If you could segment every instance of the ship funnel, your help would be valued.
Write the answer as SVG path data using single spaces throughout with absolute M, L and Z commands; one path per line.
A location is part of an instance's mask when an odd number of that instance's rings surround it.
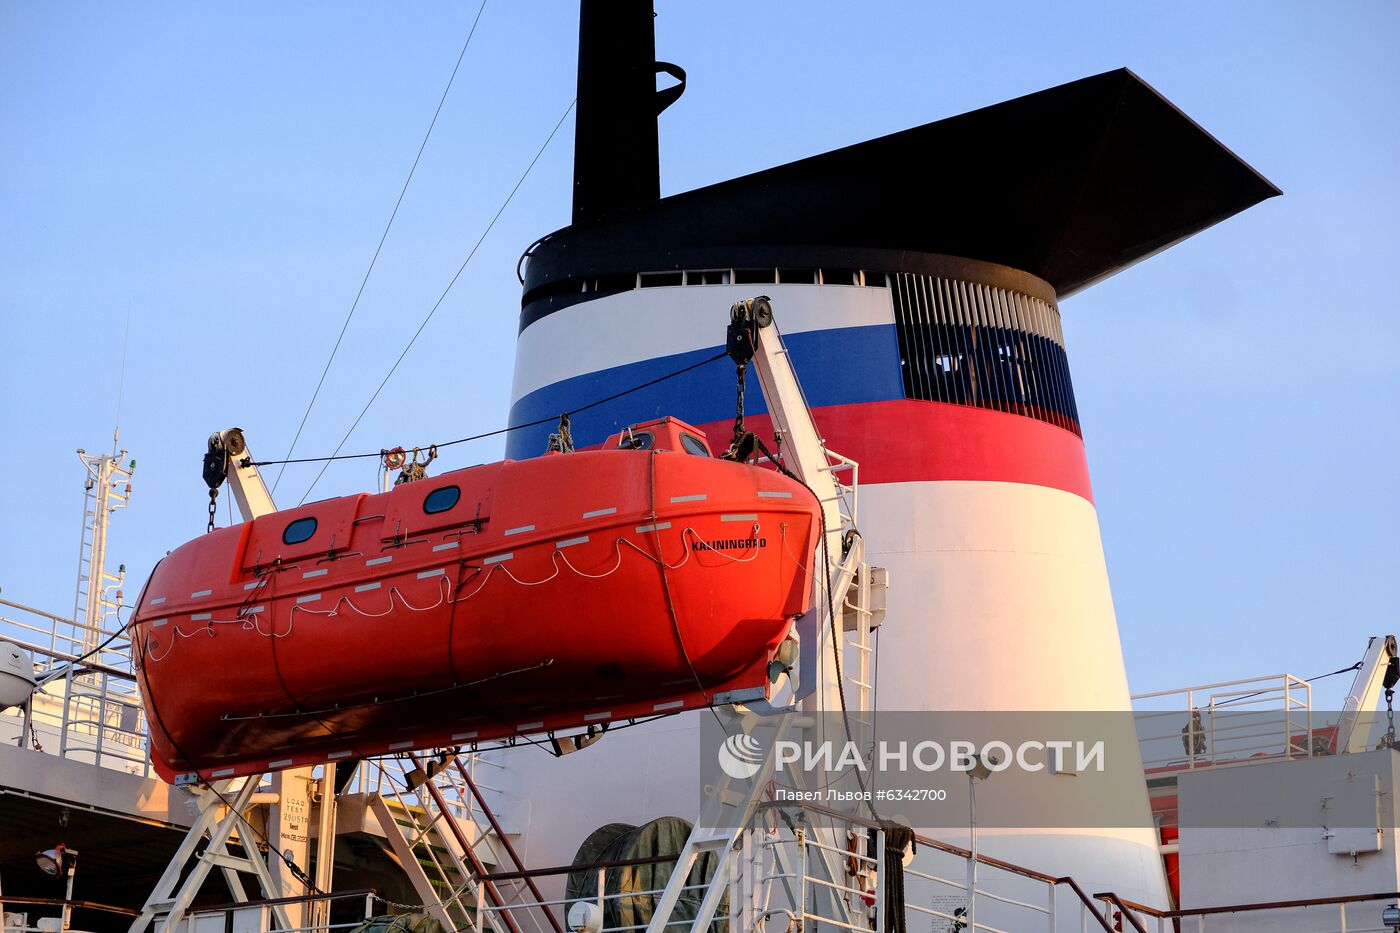
M 685 86 L 685 72 L 673 64 L 656 61 L 652 0 L 581 0 L 573 204 L 574 224 L 600 218 L 621 209 L 660 200 L 657 116 L 680 96 Z M 663 73 L 679 82 L 658 92 L 656 78 Z

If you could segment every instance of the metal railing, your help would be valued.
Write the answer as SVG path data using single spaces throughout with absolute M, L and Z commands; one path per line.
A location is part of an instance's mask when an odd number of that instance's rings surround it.
M 1133 695 L 1132 701 L 1144 767 L 1148 772 L 1243 764 L 1265 760 L 1311 757 L 1321 751 L 1314 727 L 1310 684 L 1288 673 Z
M 1310 933 L 1387 933 L 1391 928 L 1381 922 L 1381 909 L 1400 900 L 1400 892 L 1373 893 L 1171 910 L 1160 910 L 1123 899 L 1111 893 L 1102 893 L 1093 895 L 1116 913 L 1133 918 L 1133 926 L 1143 933 L 1148 932 L 1133 915 L 1137 914 L 1154 921 L 1158 933 L 1207 933 L 1211 931 L 1237 931 L 1245 924 L 1251 931 L 1306 930 Z M 1335 927 L 1320 924 L 1335 922 Z
M 62 924 L 71 924 L 74 917 L 83 918 L 95 914 L 101 914 L 134 917 L 138 912 L 129 908 L 78 899 L 70 900 L 60 898 L 0 896 L 0 930 L 4 933 L 42 933 L 53 928 L 49 923 L 41 927 L 39 922 L 43 920 L 58 920 Z
M 1087 893 L 1073 878 L 1049 874 L 979 853 L 975 860 L 984 873 L 969 885 L 969 849 L 915 834 L 916 851 L 903 870 L 907 929 L 942 933 L 1027 933 L 1031 931 L 1097 933 L 1199 933 L 1244 929 L 1307 929 L 1316 933 L 1381 933 L 1380 909 L 1400 900 L 1400 891 L 1174 910 L 1149 907 L 1108 892 Z M 739 841 L 741 852 L 726 877 L 686 885 L 683 890 L 697 904 L 714 884 L 728 895 L 709 926 L 711 933 L 839 933 L 885 933 L 891 919 L 885 915 L 884 833 L 878 823 L 809 803 L 801 807 L 769 805 L 762 813 L 784 812 L 783 818 L 768 818 Z M 499 919 L 510 913 L 545 908 L 562 918 L 570 915 L 592 933 L 632 933 L 649 927 L 646 909 L 664 890 L 662 878 L 652 886 L 621 889 L 608 883 L 610 871 L 676 861 L 675 854 L 644 858 L 483 875 L 495 883 L 528 878 L 540 879 L 584 872 L 595 873 L 595 888 L 585 897 L 540 899 L 501 906 L 477 903 L 475 929 L 504 929 Z M 849 833 L 850 848 L 822 841 L 815 829 Z M 666 929 L 689 929 L 693 914 L 673 916 L 661 925 Z M 966 922 L 969 897 L 977 899 L 975 926 Z M 830 868 L 834 862 L 842 871 L 833 877 Z
M 535 914 L 542 910 L 557 918 L 567 917 L 575 905 L 582 904 L 593 909 L 582 925 L 595 933 L 627 933 L 648 928 L 648 923 L 606 923 L 605 918 L 611 914 L 631 918 L 646 913 L 646 905 L 662 895 L 665 887 L 609 892 L 607 878 L 609 870 L 676 861 L 676 855 L 645 859 L 624 860 L 589 866 L 569 866 L 541 871 L 498 873 L 484 876 L 484 880 L 496 883 L 592 870 L 596 872 L 596 893 L 590 898 L 539 898 L 530 902 L 501 905 L 487 904 L 484 899 L 478 900 L 475 920 L 476 930 L 500 929 L 509 926 L 511 915 L 529 909 Z M 682 897 L 697 903 L 700 895 L 709 888 L 710 884 L 694 884 L 682 887 Z M 689 926 L 691 920 L 683 918 L 666 923 L 667 928 Z M 726 919 L 717 916 L 711 928 L 717 931 Z
M 879 823 L 810 803 L 806 806 L 763 806 L 757 825 L 742 834 L 727 877 L 709 879 L 709 884 L 689 883 L 682 890 L 697 904 L 714 884 L 722 887 L 725 897 L 710 924 L 710 932 L 741 933 L 884 933 L 891 921 L 886 912 L 885 832 Z M 969 896 L 978 899 L 976 930 L 999 933 L 1045 930 L 1114 931 L 1107 910 L 1070 878 L 1050 875 L 980 854 L 976 863 L 988 872 L 969 885 L 969 850 L 926 837 L 915 836 L 916 852 L 903 870 L 907 930 L 967 931 L 966 910 Z M 497 882 L 525 877 L 546 878 L 585 872 L 596 872 L 596 891 L 585 897 L 543 899 L 500 907 L 479 904 L 477 929 L 492 929 L 491 917 L 541 906 L 584 926 L 592 933 L 632 933 L 650 926 L 648 908 L 664 891 L 664 878 L 653 887 L 609 891 L 609 871 L 659 863 L 675 863 L 675 855 L 485 875 Z M 693 912 L 683 912 L 663 921 L 661 928 L 682 930 L 693 925 Z M 912 919 L 914 915 L 927 918 L 927 926 Z
M 0 637 L 17 642 L 53 660 L 50 668 L 76 659 L 88 650 L 84 646 L 95 638 L 99 643 L 112 636 L 113 632 L 83 624 L 24 604 L 0 598 Z M 90 658 L 96 664 L 132 672 L 130 641 L 122 635 Z
M 301 908 L 300 915 L 309 918 L 320 916 L 331 919 L 286 928 L 276 927 L 279 933 L 325 933 L 336 930 L 351 930 L 359 927 L 375 917 L 376 904 L 380 902 L 374 889 L 361 889 L 351 891 L 313 894 L 251 901 L 190 909 L 177 927 L 167 933 L 180 933 L 216 929 L 272 929 L 270 909 L 275 906 L 286 908 Z
M 136 680 L 129 637 L 120 635 L 82 661 L 81 670 L 72 666 L 86 653 L 83 646 L 97 636 L 103 642 L 113 635 L 16 602 L 0 599 L 0 638 L 14 643 L 32 653 L 36 677 L 65 672 L 36 692 L 28 708 L 13 708 L 0 713 L 0 741 L 146 777 L 152 775 L 145 714 Z

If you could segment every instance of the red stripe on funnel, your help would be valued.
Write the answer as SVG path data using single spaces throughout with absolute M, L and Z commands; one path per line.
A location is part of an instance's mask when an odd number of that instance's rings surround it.
M 1029 417 L 988 409 L 919 400 L 892 400 L 815 408 L 813 413 L 829 448 L 859 462 L 861 484 L 956 480 L 1022 483 L 1063 490 L 1093 501 L 1083 440 L 1068 430 Z M 725 449 L 732 433 L 732 420 L 701 425 L 716 453 Z M 749 428 L 768 441 L 773 435 L 768 415 L 756 415 L 745 420 Z

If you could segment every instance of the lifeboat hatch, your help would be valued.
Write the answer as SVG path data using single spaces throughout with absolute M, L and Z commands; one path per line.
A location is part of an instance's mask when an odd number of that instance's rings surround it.
M 463 533 L 481 533 L 489 522 L 497 480 L 502 464 L 496 463 L 452 472 L 397 486 L 383 496 L 384 502 L 381 538 L 386 541 L 401 541 L 416 536 L 449 529 Z
M 361 493 L 321 501 L 260 516 L 252 521 L 248 539 L 242 555 L 241 569 L 245 572 L 254 572 L 259 569 L 322 557 L 329 557 L 349 549 L 361 502 L 368 496 Z
M 636 423 L 609 437 L 603 444 L 604 450 L 623 449 L 659 450 L 681 452 L 697 456 L 712 457 L 713 453 L 703 432 L 691 425 L 673 417 L 663 417 L 654 420 Z

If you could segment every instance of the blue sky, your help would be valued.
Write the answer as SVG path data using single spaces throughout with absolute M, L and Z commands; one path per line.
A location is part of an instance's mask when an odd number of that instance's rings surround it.
M 1400 328 L 1391 271 L 1400 252 L 1400 7 L 1392 3 L 963 4 L 657 1 L 658 55 L 688 69 L 689 91 L 661 120 L 663 192 L 672 193 L 1128 65 L 1286 193 L 1063 303 L 1062 311 L 1132 688 L 1139 691 L 1287 670 L 1307 677 L 1357 660 L 1369 634 L 1394 630 Z M 74 448 L 105 449 L 116 413 L 123 325 L 131 312 L 121 435 L 139 463 L 133 507 L 115 517 L 111 553 L 140 579 L 161 553 L 203 530 L 206 496 L 198 468 L 208 432 L 238 423 L 262 458 L 285 452 L 475 14 L 478 3 L 108 4 L 3 0 L 0 12 L 0 581 L 5 597 L 67 613 L 71 607 L 82 476 Z M 491 0 L 299 448 L 310 454 L 332 449 L 573 98 L 577 4 Z M 566 122 L 346 449 L 361 450 L 462 436 L 504 423 L 519 297 L 515 261 L 531 240 L 568 222 L 572 124 Z M 373 470 L 362 461 L 331 468 L 316 496 L 365 488 Z M 444 468 L 498 458 L 500 443 L 449 453 Z M 315 469 L 288 469 L 278 496 L 301 497 Z M 1346 678 L 1333 678 L 1316 700 L 1335 703 Z

